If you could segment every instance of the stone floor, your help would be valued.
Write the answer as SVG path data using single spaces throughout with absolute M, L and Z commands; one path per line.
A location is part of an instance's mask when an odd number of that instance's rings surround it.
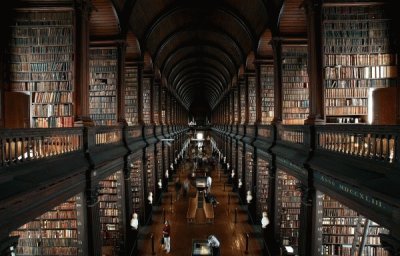
M 240 204 L 238 196 L 233 192 L 231 187 L 226 182 L 227 178 L 218 167 L 211 172 L 213 182 L 212 183 L 211 193 L 215 195 L 217 199 L 220 203 L 214 209 L 215 218 L 214 223 L 206 223 L 202 208 L 197 210 L 195 223 L 187 223 L 186 216 L 188 205 L 188 198 L 183 198 L 182 194 L 177 201 L 173 182 L 170 183 L 167 191 L 163 193 L 161 203 L 153 207 L 152 225 L 142 226 L 139 230 L 138 255 L 168 255 L 190 256 L 192 251 L 192 241 L 195 239 L 206 239 L 210 234 L 214 234 L 221 242 L 221 255 L 225 256 L 236 255 L 266 255 L 263 249 L 260 227 L 249 224 L 245 206 Z M 164 218 L 170 221 L 171 229 L 171 252 L 167 254 L 162 250 L 160 242 Z M 189 171 L 190 164 L 186 163 L 178 169 L 177 174 L 182 182 Z M 196 189 L 192 185 L 188 196 L 194 196 Z M 248 248 L 246 252 L 246 238 L 248 236 Z M 154 246 L 152 249 L 152 235 L 154 240 Z M 235 211 L 237 214 L 235 223 Z

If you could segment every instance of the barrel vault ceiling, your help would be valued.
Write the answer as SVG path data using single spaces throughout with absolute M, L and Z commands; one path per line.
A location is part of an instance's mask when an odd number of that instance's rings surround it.
M 155 73 L 161 74 L 161 80 L 178 98 L 181 103 L 189 110 L 193 104 L 201 104 L 210 109 L 214 108 L 236 79 L 239 71 L 254 68 L 253 63 L 245 63 L 250 58 L 267 57 L 273 53 L 269 43 L 272 37 L 271 30 L 276 31 L 281 30 L 288 34 L 292 29 L 297 36 L 305 26 L 304 18 L 299 10 L 301 0 L 290 0 L 283 2 L 279 0 L 125 0 L 92 0 L 93 10 L 90 20 L 91 41 L 109 37 L 123 37 L 127 43 L 127 56 L 133 58 L 145 58 L 148 62 L 145 68 L 152 67 Z M 283 21 L 279 26 L 279 19 Z M 296 24 L 295 19 L 301 21 Z M 285 3 L 287 8 L 285 13 Z

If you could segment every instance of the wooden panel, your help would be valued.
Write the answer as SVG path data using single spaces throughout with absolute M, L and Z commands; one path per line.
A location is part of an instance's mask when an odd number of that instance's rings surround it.
M 279 22 L 279 26 L 281 34 L 292 34 L 301 35 L 307 33 L 306 25 L 306 21 L 305 10 L 301 6 L 303 0 L 288 0 L 284 3 L 282 15 Z
M 396 124 L 396 105 L 397 87 L 390 87 L 388 88 L 379 88 L 374 90 L 372 96 L 373 94 L 373 125 L 392 125 Z
M 114 8 L 110 0 L 93 0 L 94 9 L 90 17 L 90 35 L 98 37 L 111 36 L 118 35 L 120 31 L 119 21 Z

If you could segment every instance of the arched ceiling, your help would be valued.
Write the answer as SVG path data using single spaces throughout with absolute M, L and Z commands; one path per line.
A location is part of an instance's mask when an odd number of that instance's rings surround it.
M 253 0 L 249 1 L 237 0 L 150 0 L 135 0 L 129 18 L 129 26 L 139 41 L 142 49 L 150 54 L 154 65 L 160 69 L 162 77 L 166 79 L 167 85 L 170 89 L 175 91 L 181 102 L 189 109 L 194 102 L 205 104 L 210 108 L 214 107 L 231 83 L 240 66 L 245 63 L 249 53 L 257 50 L 259 38 L 266 28 L 268 24 L 267 0 Z M 113 5 L 122 6 L 121 1 L 115 0 Z
M 91 39 L 113 38 L 119 40 L 125 40 L 127 44 L 127 60 L 141 59 L 158 74 L 156 78 L 161 80 L 163 86 L 167 86 L 183 105 L 189 110 L 193 104 L 204 104 L 206 109 L 214 109 L 231 86 L 236 86 L 236 80 L 243 72 L 255 69 L 254 61 L 260 58 L 272 58 L 271 40 L 274 36 L 293 37 L 304 37 L 306 33 L 306 18 L 301 4 L 303 0 L 252 0 L 248 1 L 238 0 L 91 0 L 94 9 L 90 17 Z

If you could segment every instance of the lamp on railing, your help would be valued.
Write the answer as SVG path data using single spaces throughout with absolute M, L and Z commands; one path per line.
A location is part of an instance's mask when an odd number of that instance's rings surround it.
M 133 213 L 132 218 L 130 222 L 130 224 L 132 228 L 132 229 L 137 230 L 139 225 L 138 215 L 137 213 Z
M 248 191 L 247 192 L 246 200 L 248 204 L 250 204 L 253 198 L 250 190 Z

